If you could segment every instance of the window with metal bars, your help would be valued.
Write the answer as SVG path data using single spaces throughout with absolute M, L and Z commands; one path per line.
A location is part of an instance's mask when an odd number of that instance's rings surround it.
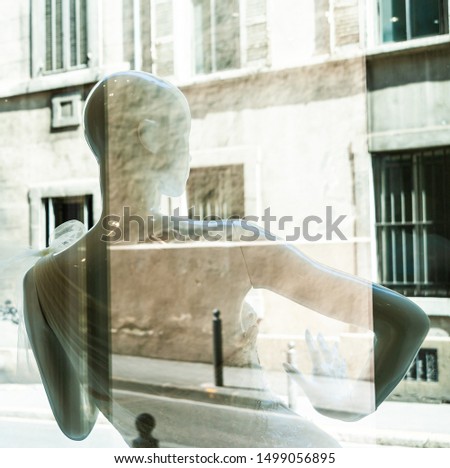
M 376 228 L 379 280 L 382 284 L 407 296 L 450 297 L 450 148 L 373 155 L 376 220 Z
M 433 382 L 439 382 L 438 363 L 438 354 L 437 349 L 431 349 L 423 348 L 419 350 L 418 354 L 412 363 L 405 377 L 405 380 L 409 380 Z
M 45 72 L 49 72 L 67 70 L 86 66 L 88 62 L 87 37 L 87 0 L 45 0 Z
M 448 33 L 448 0 L 379 0 L 379 10 L 381 30 L 381 42 L 393 42 L 409 40 L 411 39 Z
M 190 217 L 197 217 L 202 220 L 206 218 L 213 219 L 243 218 L 245 214 L 244 177 L 243 165 L 227 165 L 220 166 L 196 168 L 192 168 L 189 177 L 186 191 Z

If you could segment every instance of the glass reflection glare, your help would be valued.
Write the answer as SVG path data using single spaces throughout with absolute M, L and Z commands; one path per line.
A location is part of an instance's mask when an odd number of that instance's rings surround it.
M 161 225 L 160 234 L 142 243 L 134 231 L 128 242 L 107 243 L 100 241 L 104 231 L 101 221 L 85 235 L 57 253 L 51 251 L 28 272 L 24 285 L 24 311 L 30 339 L 55 417 L 64 433 L 77 440 L 87 436 L 94 423 L 99 408 L 131 445 L 136 436 L 135 419 L 143 413 L 150 413 L 156 421 L 155 438 L 189 446 L 255 446 L 330 447 L 339 445 L 332 437 L 286 407 L 266 383 L 256 351 L 259 318 L 245 298 L 252 289 L 266 289 L 316 312 L 367 333 L 364 353 L 359 342 L 346 355 L 364 354 L 361 367 L 345 373 L 334 371 L 343 367 L 322 339 L 315 345 L 310 337 L 305 338 L 312 351 L 319 345 L 327 362 L 314 361 L 311 374 L 290 364 L 285 370 L 296 379 L 318 411 L 328 416 L 355 421 L 376 409 L 402 378 L 428 330 L 428 318 L 415 304 L 394 292 L 313 261 L 297 249 L 256 226 L 257 237 L 253 242 L 242 242 L 243 220 L 228 220 L 232 235 L 220 242 L 177 241 L 181 229 L 206 229 L 204 222 L 186 219 L 184 223 Z M 102 217 L 118 215 L 119 227 L 123 227 L 122 209 L 129 206 L 133 215 L 162 221 L 161 196 L 181 196 L 188 176 L 190 115 L 186 100 L 177 87 L 144 72 L 121 72 L 103 79 L 87 97 L 84 121 L 87 140 L 99 164 L 103 199 Z M 211 313 L 216 308 L 221 310 L 225 379 L 225 388 L 209 385 L 207 374 L 211 368 Z M 192 408 L 199 399 L 205 404 L 192 415 Z

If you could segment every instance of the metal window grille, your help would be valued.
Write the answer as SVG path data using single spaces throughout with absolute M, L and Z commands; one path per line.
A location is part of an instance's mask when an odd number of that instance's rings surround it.
M 49 72 L 65 70 L 86 66 L 88 62 L 87 37 L 87 0 L 45 0 L 45 71 Z
M 191 169 L 187 187 L 187 201 L 190 208 L 189 213 L 191 217 L 196 216 L 203 220 L 204 218 L 212 219 L 217 218 L 226 219 L 231 217 L 238 218 L 244 217 L 244 178 L 243 165 L 227 165 L 223 166 L 196 168 Z
M 409 40 L 416 38 L 449 33 L 448 20 L 448 0 L 379 0 L 380 28 L 381 38 L 382 42 L 393 42 Z
M 424 348 L 419 350 L 418 354 L 411 365 L 405 377 L 406 380 L 424 381 L 431 382 L 438 382 L 438 356 L 437 349 L 428 349 Z
M 218 0 L 193 0 L 194 30 L 195 68 L 196 73 L 208 73 L 240 67 L 240 24 L 239 1 L 233 0 L 225 2 Z
M 430 150 L 389 154 L 377 154 L 373 156 L 375 190 L 376 226 L 379 280 L 382 284 L 407 296 L 450 297 L 450 189 L 450 147 Z

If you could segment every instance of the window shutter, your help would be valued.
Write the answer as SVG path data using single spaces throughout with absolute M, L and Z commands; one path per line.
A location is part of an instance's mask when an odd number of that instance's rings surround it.
M 335 38 L 335 45 L 339 47 L 352 44 L 359 44 L 359 4 L 358 0 L 335 0 L 334 5 Z
M 155 0 L 153 3 L 153 20 L 152 24 L 154 49 L 154 73 L 160 76 L 170 76 L 174 74 L 173 25 L 173 0 Z
M 86 64 L 88 60 L 88 54 L 87 25 L 88 21 L 86 0 L 80 0 L 80 22 L 79 29 L 80 27 L 79 35 L 80 39 L 79 52 L 79 63 Z
M 52 41 L 52 48 L 54 48 L 53 65 L 52 70 L 59 70 L 64 68 L 64 54 L 63 31 L 64 27 L 63 16 L 63 7 L 62 0 L 54 0 L 54 12 L 52 13 L 54 24 L 53 28 Z
M 86 54 L 86 64 L 90 67 L 95 67 L 99 65 L 99 51 L 100 45 L 99 38 L 98 15 L 99 2 L 94 2 L 85 0 L 86 29 L 81 33 L 82 40 L 81 51 L 82 55 Z
M 64 51 L 63 44 L 63 9 L 62 0 L 46 0 L 45 5 L 45 42 L 46 46 L 45 71 L 59 70 L 64 68 L 64 64 L 63 55 Z
M 150 0 L 141 0 L 140 4 L 141 36 L 142 58 L 142 70 L 151 72 L 152 70 L 151 31 L 151 11 Z
M 71 15 L 71 25 L 75 22 L 74 35 L 74 39 L 75 45 L 74 49 L 75 57 L 71 58 L 73 65 L 84 65 L 88 63 L 87 24 L 87 9 L 86 0 L 78 0 L 78 3 L 73 0 L 74 6 L 73 18 Z
M 52 22 L 52 4 L 51 0 L 46 0 L 45 9 L 45 51 L 46 55 L 45 64 L 45 70 L 53 70 L 53 38 L 52 29 L 53 31 Z
M 326 54 L 330 53 L 330 23 L 329 19 L 330 5 L 330 0 L 314 0 L 314 5 L 315 19 L 314 23 L 315 37 L 315 54 L 319 55 Z
M 36 0 L 31 2 L 31 76 L 36 77 L 42 75 L 46 64 L 46 20 L 46 4 L 44 0 Z
M 246 64 L 254 66 L 263 66 L 267 65 L 268 57 L 268 45 L 267 22 L 267 0 L 244 0 L 245 4 L 245 31 L 246 39 L 245 43 L 246 59 Z
M 78 65 L 79 55 L 77 49 L 79 44 L 77 41 L 78 34 L 77 33 L 77 6 L 75 0 L 71 0 L 70 3 L 70 66 L 72 67 Z
M 47 72 L 65 71 L 87 65 L 93 67 L 98 66 L 98 19 L 97 14 L 98 2 L 83 0 L 34 0 L 31 4 L 31 77 L 41 76 Z
M 122 2 L 122 18 L 123 40 L 123 57 L 125 61 L 129 63 L 131 68 L 134 68 L 134 22 L 133 18 L 134 10 L 133 0 L 127 0 Z
M 241 63 L 240 54 L 240 29 L 239 2 L 236 0 L 229 0 L 226 2 L 215 1 L 214 12 L 214 24 L 215 37 L 213 42 L 215 47 L 213 65 L 213 71 L 232 69 L 239 68 Z
M 70 66 L 74 67 L 87 64 L 88 59 L 87 58 L 88 51 L 87 50 L 87 15 L 86 0 L 70 0 Z

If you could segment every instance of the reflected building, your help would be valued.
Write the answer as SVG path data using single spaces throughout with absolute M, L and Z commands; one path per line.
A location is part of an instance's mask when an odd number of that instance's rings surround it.
M 97 165 L 83 137 L 82 110 L 86 97 L 97 81 L 110 72 L 133 69 L 151 72 L 176 84 L 186 96 L 192 112 L 191 149 L 191 176 L 184 196 L 165 200 L 165 211 L 201 216 L 255 216 L 275 234 L 288 239 L 309 256 L 338 269 L 379 282 L 414 299 L 428 314 L 436 333 L 427 340 L 413 368 L 396 392 L 400 398 L 450 399 L 450 381 L 446 380 L 450 351 L 450 270 L 449 223 L 450 139 L 448 116 L 450 77 L 447 64 L 450 51 L 447 0 L 434 0 L 428 4 L 403 0 L 230 0 L 122 0 L 90 2 L 86 0 L 21 0 L 0 6 L 2 54 L 0 71 L 1 165 L 2 193 L 0 208 L 4 228 L 0 234 L 1 243 L 46 248 L 52 229 L 74 217 L 91 227 L 100 216 L 101 204 Z M 267 292 L 252 292 L 248 298 L 260 327 L 258 346 L 261 361 L 268 369 L 280 369 L 289 340 L 297 342 L 301 364 L 308 367 L 303 336 L 305 327 L 341 338 L 342 349 L 352 349 L 351 327 L 331 321 Z M 151 329 L 141 331 L 134 321 L 131 299 L 123 304 L 127 315 L 126 325 L 116 331 L 117 353 L 158 356 L 158 345 L 138 346 L 142 336 L 151 336 Z M 183 338 L 187 359 L 209 361 L 202 343 L 195 336 Z M 16 286 L 12 275 L 2 277 L 2 301 L 10 298 Z M 173 330 L 181 330 L 186 319 L 181 311 Z M 211 326 L 209 316 L 198 327 Z

